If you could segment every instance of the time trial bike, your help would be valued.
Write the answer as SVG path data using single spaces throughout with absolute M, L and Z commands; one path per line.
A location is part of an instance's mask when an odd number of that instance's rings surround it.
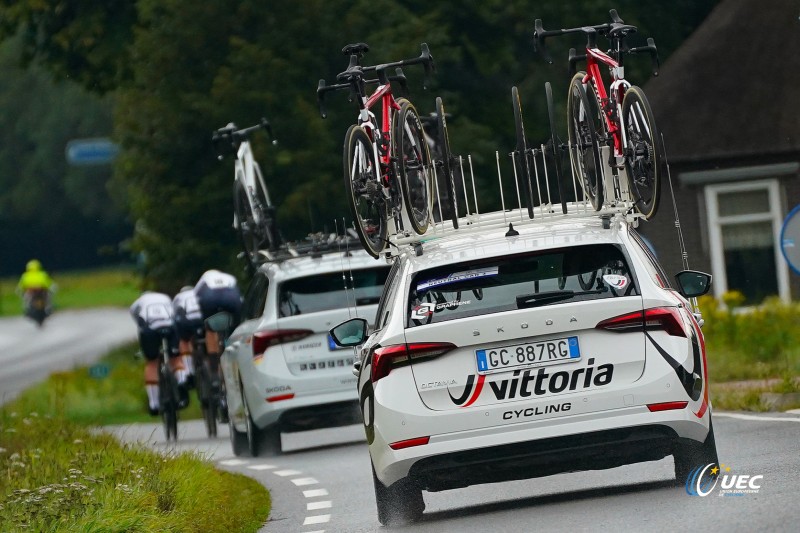
M 245 255 L 250 265 L 254 267 L 260 263 L 259 251 L 265 248 L 275 250 L 281 244 L 276 224 L 276 210 L 271 201 L 260 167 L 253 155 L 249 139 L 253 133 L 263 129 L 272 137 L 271 124 L 263 117 L 258 124 L 250 127 L 239 129 L 232 123 L 213 132 L 212 141 L 220 160 L 230 151 L 236 154 L 233 194 L 234 204 L 234 218 L 233 225 L 239 234 Z M 273 139 L 272 144 L 277 144 Z
M 574 74 L 569 86 L 567 110 L 571 162 L 582 180 L 585 191 L 595 210 L 599 210 L 604 203 L 603 177 L 605 164 L 602 159 L 602 147 L 609 147 L 608 166 L 612 171 L 618 184 L 619 170 L 624 169 L 627 176 L 628 186 L 637 210 L 648 220 L 654 216 L 659 206 L 662 175 L 665 171 L 665 158 L 662 144 L 649 103 L 642 89 L 629 83 L 625 78 L 623 62 L 625 55 L 647 53 L 652 57 L 653 75 L 657 75 L 659 60 L 653 38 L 647 38 L 647 46 L 631 47 L 627 44 L 627 37 L 638 30 L 635 26 L 626 24 L 612 8 L 610 23 L 566 29 L 544 30 L 541 19 L 535 19 L 534 44 L 549 64 L 553 61 L 545 46 L 545 40 L 550 37 L 573 33 L 583 33 L 586 37 L 585 53 L 578 54 L 574 48 L 570 49 L 568 58 L 570 69 Z M 599 70 L 601 64 L 609 68 L 611 80 L 608 91 Z M 606 54 L 598 48 L 597 36 L 608 38 L 610 48 Z M 575 72 L 577 62 L 586 60 L 586 71 Z
M 412 103 L 405 98 L 394 99 L 391 81 L 406 82 L 401 67 L 420 64 L 425 68 L 426 77 L 436 68 L 427 44 L 421 43 L 422 51 L 420 57 L 371 66 L 361 66 L 361 60 L 370 47 L 365 42 L 346 45 L 341 52 L 350 57 L 348 68 L 337 75 L 337 84 L 327 85 L 324 79 L 319 81 L 317 93 L 321 117 L 327 118 L 324 102 L 325 94 L 330 91 L 349 90 L 359 109 L 357 120 L 347 131 L 344 144 L 344 178 L 350 207 L 360 241 L 369 254 L 377 258 L 386 246 L 390 220 L 395 232 L 405 231 L 406 226 L 418 234 L 423 234 L 429 226 L 433 201 L 433 175 L 432 162 L 419 116 Z M 381 103 L 380 122 L 371 109 Z M 372 94 L 367 93 L 367 85 L 378 85 Z

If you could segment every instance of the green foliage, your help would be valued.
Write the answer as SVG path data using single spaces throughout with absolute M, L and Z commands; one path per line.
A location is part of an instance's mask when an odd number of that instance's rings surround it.
M 348 216 L 342 183 L 342 138 L 357 109 L 341 94 L 330 95 L 328 121 L 319 118 L 314 88 L 321 77 L 331 82 L 348 62 L 339 52 L 346 43 L 364 41 L 372 47 L 365 61 L 371 64 L 416 56 L 421 42 L 428 42 L 439 69 L 428 92 L 422 90 L 422 68 L 406 68 L 412 100 L 422 115 L 433 111 L 435 96 L 442 96 L 451 114 L 450 133 L 454 153 L 473 156 L 481 211 L 500 208 L 495 176 L 495 151 L 499 152 L 506 177 L 512 170 L 507 155 L 514 145 L 510 86 L 520 86 L 528 136 L 534 143 L 545 140 L 547 132 L 543 83 L 552 80 L 562 125 L 568 74 L 566 70 L 567 49 L 583 44 L 580 38 L 553 39 L 550 48 L 557 65 L 549 66 L 534 53 L 531 43 L 534 18 L 541 17 L 548 28 L 597 23 L 608 20 L 608 5 L 591 0 L 568 3 L 552 0 L 531 4 L 522 0 L 444 1 L 438 2 L 374 0 L 301 0 L 297 2 L 138 0 L 135 14 L 125 10 L 108 26 L 116 38 L 99 49 L 116 52 L 126 67 L 107 68 L 113 61 L 90 62 L 85 86 L 116 87 L 114 131 L 124 150 L 115 167 L 114 186 L 130 194 L 130 212 L 136 223 L 134 246 L 146 256 L 146 278 L 162 290 L 173 291 L 211 266 L 234 271 L 239 245 L 232 230 L 231 161 L 217 162 L 209 143 L 211 131 L 232 121 L 241 126 L 254 124 L 264 115 L 273 123 L 280 144 L 273 148 L 260 135 L 253 138 L 254 153 L 263 168 L 285 237 L 297 239 L 312 231 L 333 230 L 333 221 Z M 712 8 L 715 0 L 663 2 L 618 1 L 616 6 L 625 21 L 639 26 L 641 43 L 648 35 L 656 38 L 663 61 Z M 47 10 L 56 0 L 23 1 L 9 20 L 44 32 L 43 42 L 27 49 L 61 74 L 70 66 L 52 49 L 74 30 L 89 24 L 87 36 L 99 35 L 94 22 L 112 19 L 114 1 L 98 2 L 88 9 L 92 20 L 78 22 L 71 12 L 59 17 Z M 649 77 L 649 61 L 632 59 L 625 65 L 631 81 L 642 85 Z M 29 17 L 42 11 L 47 24 L 33 25 Z M 512 180 L 506 180 L 506 199 L 514 197 Z M 88 48 L 77 45 L 70 52 L 90 56 Z M 136 20 L 135 31 L 116 26 Z
M 147 414 L 147 399 L 143 385 L 143 360 L 133 358 L 139 348 L 137 343 L 130 343 L 115 349 L 98 362 L 110 368 L 108 376 L 99 380 L 89 375 L 89 367 L 78 367 L 72 370 L 54 373 L 47 380 L 24 391 L 15 401 L 14 408 L 21 411 L 32 411 L 42 414 L 47 414 L 82 425 L 102 425 L 152 421 L 157 420 Z M 185 420 L 201 418 L 199 402 L 193 394 L 189 407 L 179 412 L 179 420 Z
M 192 454 L 170 454 L 163 456 L 138 446 L 120 445 L 112 436 L 89 431 L 65 420 L 35 412 L 15 410 L 7 407 L 0 412 L 0 520 L 4 531 L 117 531 L 136 532 L 167 531 L 182 532 L 199 531 L 242 532 L 255 530 L 266 521 L 270 506 L 269 494 L 259 483 L 245 476 L 218 471 L 211 464 Z
M 710 375 L 713 380 L 722 381 L 745 379 L 778 377 L 785 374 L 800 375 L 800 303 L 794 302 L 786 304 L 777 298 L 766 299 L 763 304 L 750 308 L 723 307 L 711 296 L 703 296 L 698 301 L 705 322 L 704 331 L 710 368 Z M 722 299 L 730 304 L 741 303 L 741 298 L 735 294 L 728 294 Z

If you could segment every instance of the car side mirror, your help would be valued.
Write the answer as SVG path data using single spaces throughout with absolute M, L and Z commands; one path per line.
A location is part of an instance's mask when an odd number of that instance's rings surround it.
M 360 318 L 352 318 L 330 329 L 329 333 L 336 344 L 341 347 L 353 347 L 362 344 L 366 339 L 368 335 L 368 323 L 366 319 Z
M 706 294 L 711 287 L 712 275 L 698 271 L 686 270 L 678 273 L 675 277 L 678 287 L 679 292 L 686 298 L 694 298 Z

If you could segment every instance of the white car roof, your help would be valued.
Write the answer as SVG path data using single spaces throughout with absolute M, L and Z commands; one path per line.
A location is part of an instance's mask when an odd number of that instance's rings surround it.
M 278 282 L 305 276 L 370 268 L 388 267 L 383 260 L 376 260 L 360 249 L 347 252 L 328 252 L 320 255 L 312 256 L 311 254 L 267 264 L 261 267 L 262 271 L 267 273 L 271 280 Z
M 403 250 L 400 255 L 411 265 L 412 272 L 449 264 L 467 262 L 471 260 L 515 254 L 539 249 L 558 248 L 579 244 L 618 243 L 622 241 L 620 234 L 628 232 L 628 226 L 623 222 L 611 222 L 611 229 L 603 229 L 600 217 L 587 218 L 573 220 L 546 221 L 536 224 L 526 224 L 514 229 L 520 233 L 516 237 L 505 237 L 508 228 L 491 228 L 483 231 L 473 230 L 468 233 L 451 232 L 448 236 L 422 243 L 423 254 L 418 257 L 412 247 Z

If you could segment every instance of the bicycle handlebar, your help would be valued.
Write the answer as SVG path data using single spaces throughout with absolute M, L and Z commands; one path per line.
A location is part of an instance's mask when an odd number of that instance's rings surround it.
M 224 127 L 214 131 L 212 135 L 212 143 L 218 155 L 218 159 L 222 160 L 225 154 L 219 149 L 224 145 L 229 143 L 229 147 L 235 153 L 241 143 L 248 140 L 250 135 L 258 130 L 263 129 L 267 132 L 268 136 L 273 138 L 272 144 L 277 146 L 277 141 L 274 137 L 271 125 L 267 119 L 262 117 L 257 125 L 239 129 L 234 123 L 230 123 Z
M 421 53 L 419 57 L 366 67 L 359 64 L 359 60 L 369 48 L 364 42 L 344 47 L 343 52 L 351 52 L 348 68 L 337 75 L 337 84 L 327 85 L 325 79 L 319 79 L 317 93 L 320 114 L 323 119 L 327 117 L 326 109 L 324 104 L 325 94 L 329 92 L 345 89 L 349 89 L 354 93 L 358 93 L 358 85 L 362 83 L 367 84 L 377 83 L 384 84 L 394 81 L 398 82 L 405 91 L 407 87 L 406 78 L 402 71 L 401 67 L 422 64 L 425 71 L 425 79 L 422 88 L 427 89 L 430 74 L 435 71 L 435 64 L 427 43 L 421 43 Z M 365 74 L 375 72 L 377 79 L 364 79 Z M 387 75 L 387 70 L 395 67 L 395 75 L 391 76 Z
M 617 40 L 620 44 L 620 53 L 636 54 L 649 52 L 653 66 L 653 75 L 658 76 L 659 60 L 657 50 L 653 38 L 647 38 L 647 46 L 629 48 L 625 40 L 625 34 L 635 32 L 637 27 L 625 24 L 615 9 L 610 9 L 609 14 L 612 22 L 598 25 L 555 30 L 544 30 L 541 19 L 536 19 L 534 25 L 534 50 L 539 52 L 548 63 L 552 65 L 553 61 L 545 46 L 545 39 L 549 37 L 558 36 L 571 33 L 583 33 L 587 35 L 587 48 L 596 47 L 596 35 L 607 36 L 613 42 Z M 570 49 L 569 59 L 570 69 L 573 70 L 576 62 L 586 58 L 585 54 L 577 54 L 574 49 Z

